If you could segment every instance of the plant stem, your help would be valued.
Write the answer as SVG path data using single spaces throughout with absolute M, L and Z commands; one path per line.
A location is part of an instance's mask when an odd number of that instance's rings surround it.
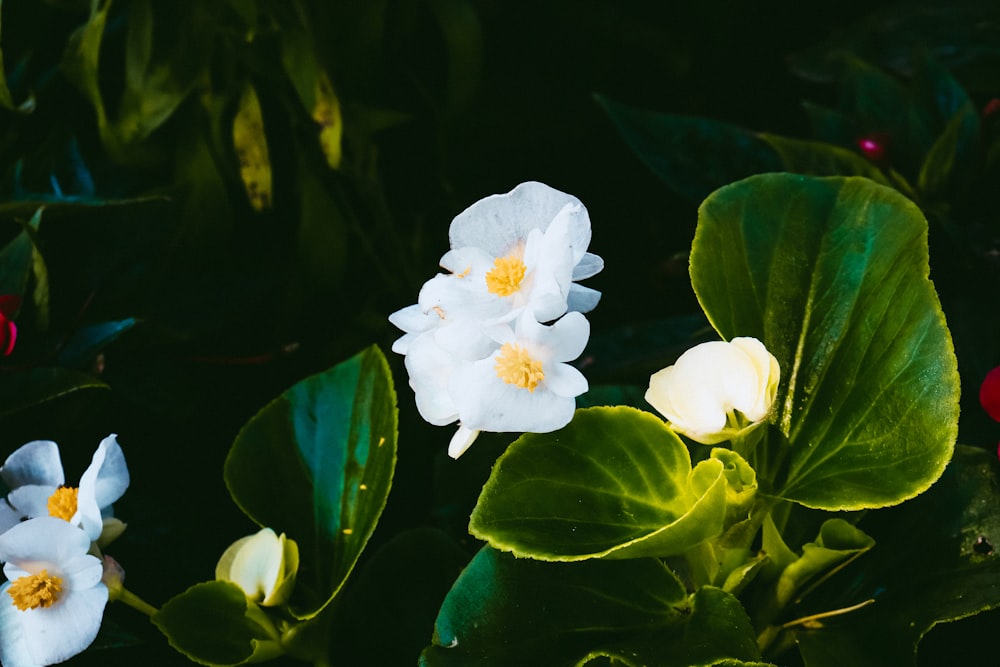
M 158 612 L 158 609 L 143 600 L 122 586 L 117 593 L 116 600 L 122 602 L 131 607 L 148 616 L 152 616 Z

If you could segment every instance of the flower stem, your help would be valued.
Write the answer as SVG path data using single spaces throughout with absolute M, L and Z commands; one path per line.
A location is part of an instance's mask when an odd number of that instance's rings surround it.
M 158 612 L 158 609 L 143 600 L 122 586 L 118 591 L 115 599 L 131 607 L 148 616 L 152 616 Z

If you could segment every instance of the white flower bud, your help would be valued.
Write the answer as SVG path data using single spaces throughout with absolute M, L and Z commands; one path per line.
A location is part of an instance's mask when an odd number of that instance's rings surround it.
M 779 383 L 780 371 L 777 361 L 758 339 L 740 336 L 728 342 L 716 341 L 700 344 L 682 354 L 674 365 L 654 373 L 644 398 L 668 420 L 675 431 L 703 444 L 715 444 L 744 434 L 764 421 L 769 416 Z

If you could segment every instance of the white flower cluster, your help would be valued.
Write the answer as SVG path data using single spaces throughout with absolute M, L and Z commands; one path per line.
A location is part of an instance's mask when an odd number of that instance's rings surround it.
M 122 496 L 129 485 L 129 474 L 115 434 L 103 439 L 76 487 L 67 487 L 57 444 L 50 441 L 32 441 L 11 454 L 0 469 L 0 474 L 9 491 L 6 501 L 0 500 L 0 556 L 7 582 L 0 586 L 0 662 L 5 667 L 39 667 L 61 662 L 83 651 L 92 643 L 99 629 L 110 591 L 104 581 L 105 564 L 99 549 L 122 533 L 126 525 L 111 516 L 111 504 Z M 121 578 L 120 570 L 113 567 L 115 577 Z
M 393 313 L 388 320 L 406 333 L 393 344 L 393 351 L 403 354 L 420 416 L 435 426 L 460 422 L 449 448 L 449 455 L 457 459 L 481 431 L 510 432 L 548 432 L 563 427 L 572 419 L 576 397 L 588 389 L 587 381 L 577 369 L 566 363 L 580 356 L 589 338 L 589 323 L 582 314 L 595 308 L 601 294 L 574 282 L 596 275 L 603 267 L 603 259 L 587 251 L 591 234 L 588 212 L 578 199 L 540 183 L 527 181 L 506 194 L 489 196 L 474 204 L 454 218 L 449 231 L 451 249 L 439 262 L 449 273 L 436 275 L 422 286 L 417 303 Z

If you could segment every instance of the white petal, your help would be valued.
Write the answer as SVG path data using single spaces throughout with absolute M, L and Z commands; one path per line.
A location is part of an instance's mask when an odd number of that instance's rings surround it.
M 395 353 L 403 355 L 408 353 L 409 346 L 412 342 L 419 334 L 406 333 L 394 341 L 391 346 L 391 350 Z
M 484 320 L 503 316 L 510 308 L 509 302 L 491 293 L 486 288 L 485 279 L 482 275 L 462 278 L 455 275 L 445 275 L 439 274 L 424 284 L 418 296 L 418 305 L 426 312 L 435 314 L 442 320 L 439 324 L 443 325 L 463 320 Z
M 465 361 L 482 359 L 492 353 L 496 346 L 493 340 L 485 332 L 481 322 L 474 320 L 463 320 L 437 328 L 432 334 L 434 342 L 440 349 L 453 356 L 456 361 Z
M 480 247 L 474 246 L 453 246 L 452 250 L 448 251 L 441 259 L 440 265 L 450 271 L 457 278 L 475 275 L 481 277 L 491 270 L 497 256 L 490 254 Z
M 530 285 L 526 296 L 528 301 L 523 305 L 533 312 L 535 318 L 542 322 L 554 320 L 566 312 L 573 261 L 572 247 L 565 229 L 554 224 L 544 235 L 532 232 L 541 238 L 529 238 L 529 248 L 537 250 L 530 259 L 526 255 L 526 264 L 530 272 Z
M 425 334 L 412 343 L 404 362 L 410 379 L 409 383 L 414 392 L 416 404 L 419 412 L 424 419 L 433 425 L 444 425 L 454 422 L 457 418 L 457 410 L 452 402 L 448 389 L 448 381 L 456 362 L 455 357 L 436 344 L 432 335 Z
M 5 582 L 0 588 L 0 663 L 5 667 L 44 667 L 39 663 L 35 661 L 28 649 L 28 644 L 25 638 L 21 622 L 24 614 L 13 605 L 7 591 L 10 586 L 10 582 Z
M 448 454 L 452 459 L 457 459 L 471 446 L 478 436 L 480 432 L 479 430 L 470 429 L 459 423 L 458 429 L 451 439 L 448 448 Z
M 53 486 L 45 486 L 27 485 L 12 490 L 8 496 L 9 503 L 25 517 L 41 517 L 49 515 L 48 500 L 58 487 Z
M 5 483 L 12 489 L 25 485 L 61 486 L 66 483 L 57 444 L 50 441 L 32 441 L 20 447 L 7 458 L 0 472 Z
M 234 582 L 242 588 L 248 597 L 256 601 L 264 600 L 274 588 L 281 573 L 284 554 L 284 545 L 272 529 L 264 528 L 253 535 L 242 538 L 231 545 L 223 554 L 216 569 L 216 577 Z
M 86 553 L 90 547 L 91 541 L 85 533 L 68 522 L 52 517 L 45 516 L 28 520 L 12 527 L 0 536 L 0 561 L 19 565 L 23 563 L 38 562 L 63 563 L 69 561 L 77 555 Z
M 433 328 L 441 323 L 441 318 L 435 313 L 425 313 L 417 303 L 393 312 L 388 318 L 391 323 L 406 333 L 394 342 L 392 347 L 393 351 L 402 354 L 406 354 L 409 344 L 417 335 Z
M 59 564 L 59 573 L 66 581 L 71 590 L 85 590 L 96 586 L 102 581 L 103 571 L 103 565 L 100 559 L 88 553 L 84 553 L 73 557 L 67 561 Z
M 574 398 L 586 392 L 589 387 L 588 382 L 579 370 L 567 364 L 561 363 L 551 363 L 544 368 L 545 377 L 543 382 L 546 388 L 554 394 L 563 397 Z
M 497 376 L 495 369 L 495 359 L 491 357 L 482 361 L 463 365 L 453 372 L 449 386 L 452 397 L 459 411 L 461 423 L 470 429 L 500 432 L 547 432 L 560 428 L 569 422 L 575 409 L 575 401 L 571 398 L 557 396 L 540 385 L 533 391 L 507 384 Z
M 516 333 L 518 342 L 534 352 L 544 362 L 551 360 L 563 362 L 576 359 L 583 351 L 589 339 L 590 326 L 585 316 L 578 312 L 570 312 L 549 326 L 542 325 L 527 317 L 520 318 L 517 323 Z
M 111 434 L 102 441 L 93 456 L 91 463 L 81 477 L 78 498 L 77 514 L 72 518 L 72 523 L 80 525 L 93 542 L 100 537 L 103 526 L 102 509 L 108 507 L 123 495 L 129 484 L 129 475 L 122 450 L 116 439 L 116 434 Z
M 653 375 L 645 399 L 672 423 L 675 429 L 704 444 L 714 444 L 732 436 L 726 429 L 728 415 L 737 409 L 754 422 L 767 414 L 749 416 L 760 406 L 761 386 L 756 362 L 738 345 L 720 341 L 712 341 L 694 347 L 682 354 L 675 364 Z
M 471 246 L 483 249 L 494 257 L 504 256 L 515 246 L 526 239 L 529 231 L 536 228 L 544 231 L 555 217 L 569 204 L 570 208 L 564 214 L 573 217 L 572 227 L 586 227 L 588 234 L 590 225 L 583 205 L 574 197 L 537 182 L 527 182 L 519 185 L 509 193 L 489 196 L 480 200 L 455 217 L 451 224 L 449 235 L 452 249 Z
M 580 263 L 584 258 L 591 239 L 591 226 L 588 213 L 583 205 L 578 202 L 568 203 L 557 213 L 548 230 L 558 226 L 566 231 L 573 258 L 572 262 L 574 266 Z
M 22 521 L 27 516 L 22 512 L 15 509 L 3 499 L 0 499 L 0 534 Z
M 567 303 L 568 310 L 584 313 L 589 312 L 595 308 L 600 300 L 601 294 L 599 291 L 573 283 L 570 287 Z
M 90 473 L 91 468 L 97 466 L 96 477 L 96 491 L 95 495 L 99 506 L 103 509 L 109 507 L 123 496 L 130 483 L 130 477 L 123 452 L 117 440 L 116 434 L 112 434 L 103 439 L 94 455 L 91 465 L 81 478 L 81 488 Z
M 770 410 L 780 377 L 780 369 L 776 359 L 759 340 L 751 337 L 737 337 L 730 340 L 731 345 L 745 353 L 753 367 L 757 378 L 756 401 L 745 401 L 742 407 L 736 406 L 750 421 L 757 421 L 766 417 Z
M 64 661 L 82 652 L 93 642 L 100 628 L 104 609 L 108 599 L 108 591 L 105 585 L 99 583 L 92 588 L 71 591 L 59 602 L 49 607 L 22 612 L 20 625 L 31 655 L 38 664 L 47 665 Z
M 604 260 L 599 256 L 590 252 L 586 252 L 580 260 L 574 267 L 572 277 L 573 281 L 583 280 L 599 273 L 604 267 Z

